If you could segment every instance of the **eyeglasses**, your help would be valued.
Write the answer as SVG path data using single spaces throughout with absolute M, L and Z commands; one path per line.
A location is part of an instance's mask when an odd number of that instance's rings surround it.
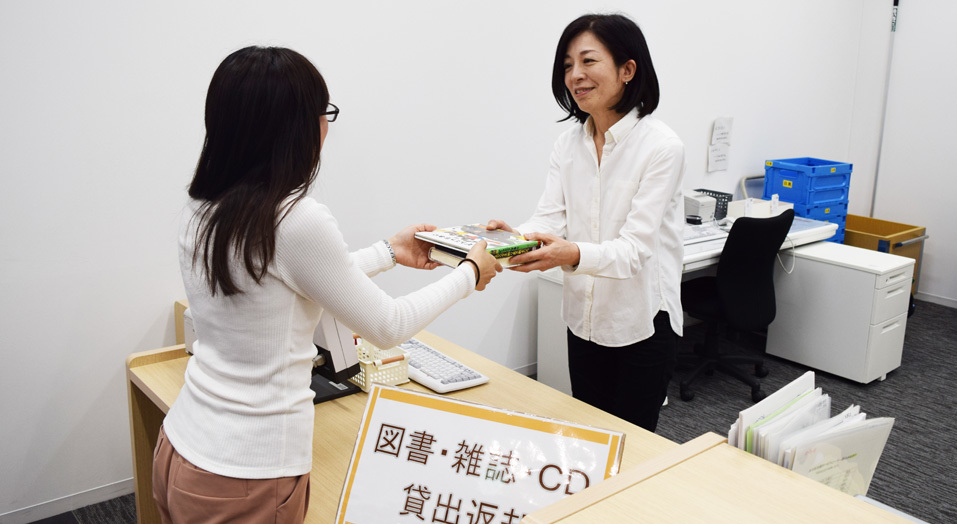
M 335 104 L 329 103 L 328 105 L 330 109 L 320 115 L 321 116 L 327 116 L 327 122 L 334 122 L 337 118 L 340 110 Z

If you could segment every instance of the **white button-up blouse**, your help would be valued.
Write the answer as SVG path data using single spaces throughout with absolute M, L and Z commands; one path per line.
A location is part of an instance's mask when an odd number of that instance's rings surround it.
M 683 314 L 680 301 L 683 248 L 684 207 L 682 188 L 684 165 L 684 144 L 670 128 L 652 116 L 639 117 L 635 108 L 606 131 L 600 166 L 593 139 L 594 128 L 590 120 L 563 133 L 555 143 L 544 191 L 531 218 L 515 228 L 522 233 L 541 232 L 562 236 L 578 245 L 582 257 L 577 267 L 564 267 L 563 319 L 576 336 L 609 347 L 625 346 L 648 338 L 654 333 L 653 319 L 659 311 L 668 311 L 672 328 L 678 336 L 682 334 Z

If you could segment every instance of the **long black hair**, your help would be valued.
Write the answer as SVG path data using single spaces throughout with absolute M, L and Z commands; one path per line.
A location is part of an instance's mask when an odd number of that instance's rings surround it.
M 203 269 L 213 296 L 220 290 L 226 297 L 242 292 L 230 272 L 230 259 L 241 258 L 246 271 L 257 283 L 261 282 L 275 253 L 275 232 L 285 199 L 291 197 L 290 205 L 295 205 L 308 191 L 319 170 L 321 137 L 320 117 L 328 108 L 329 96 L 325 82 L 316 68 L 300 53 L 284 48 L 247 47 L 234 52 L 224 59 L 213 75 L 207 94 L 205 113 L 206 137 L 193 179 L 188 189 L 189 196 L 202 202 L 193 256 L 193 264 L 202 256 Z
M 557 45 L 553 67 L 552 84 L 552 92 L 559 106 L 569 114 L 561 120 L 576 119 L 583 124 L 589 115 L 580 109 L 565 85 L 565 60 L 569 45 L 574 38 L 583 33 L 590 32 L 610 51 L 616 66 L 621 66 L 629 60 L 634 60 L 636 64 L 636 73 L 634 79 L 626 85 L 621 100 L 611 109 L 621 114 L 627 113 L 633 108 L 637 108 L 640 117 L 650 114 L 657 108 L 660 96 L 658 81 L 647 44 L 642 32 L 635 22 L 620 14 L 587 14 L 576 19 L 566 27 Z

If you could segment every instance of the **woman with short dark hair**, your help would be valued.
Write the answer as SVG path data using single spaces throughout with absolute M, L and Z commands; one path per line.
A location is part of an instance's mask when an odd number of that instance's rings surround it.
M 436 228 L 423 224 L 408 227 L 389 239 L 350 253 L 330 210 L 307 195 L 318 172 L 322 145 L 330 123 L 339 115 L 320 73 L 305 57 L 289 49 L 249 47 L 230 54 L 215 71 L 206 97 L 206 138 L 189 191 L 190 201 L 179 233 L 179 259 L 196 335 L 182 390 L 165 419 L 156 448 L 153 469 L 153 495 L 164 523 L 250 522 L 302 523 L 308 506 L 308 484 L 313 460 L 314 392 L 310 389 L 312 362 L 317 353 L 312 336 L 322 313 L 331 314 L 378 347 L 389 348 L 412 337 L 452 304 L 487 285 L 501 267 L 480 242 L 468 253 L 468 262 L 437 281 L 404 297 L 391 298 L 368 278 L 397 264 L 426 270 L 438 266 L 427 258 L 429 245 L 415 239 L 413 233 Z
M 658 80 L 643 33 L 633 21 L 622 15 L 588 14 L 571 22 L 560 37 L 554 60 L 552 88 L 557 103 L 580 124 L 562 134 L 555 143 L 544 192 L 532 217 L 514 229 L 543 244 L 543 248 L 511 258 L 514 270 L 527 272 L 561 266 L 564 272 L 562 316 L 568 327 L 568 359 L 573 396 L 653 432 L 677 359 L 677 339 L 682 333 L 683 315 L 680 300 L 683 247 L 683 197 L 684 145 L 672 130 L 652 115 L 659 103 Z M 491 220 L 488 226 L 512 230 L 503 220 Z

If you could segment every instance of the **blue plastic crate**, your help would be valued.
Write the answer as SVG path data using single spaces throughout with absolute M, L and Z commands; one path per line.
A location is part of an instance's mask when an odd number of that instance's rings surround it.
M 837 232 L 832 236 L 824 241 L 826 241 L 843 244 L 845 235 L 845 231 L 841 230 Z
M 835 217 L 846 217 L 848 205 L 845 201 L 828 204 L 815 204 L 811 205 L 799 204 L 793 204 L 796 215 L 807 218 L 826 221 Z
M 808 157 L 765 161 L 765 170 L 764 199 L 770 199 L 772 195 L 778 194 L 780 200 L 797 204 L 811 205 L 838 202 L 848 202 L 850 177 L 853 167 L 851 163 L 843 163 Z
M 844 226 L 840 226 L 831 237 L 824 240 L 837 243 L 843 243 L 845 236 L 845 230 Z
M 846 224 L 846 215 L 842 215 L 840 216 L 833 216 L 826 219 L 820 219 L 824 222 L 838 224 L 838 232 L 843 232 Z
M 831 217 L 823 221 L 830 223 L 835 223 L 838 227 L 833 236 L 827 240 L 835 241 L 839 241 L 839 243 L 843 243 L 845 233 L 846 221 L 846 216 L 838 216 L 836 217 Z

